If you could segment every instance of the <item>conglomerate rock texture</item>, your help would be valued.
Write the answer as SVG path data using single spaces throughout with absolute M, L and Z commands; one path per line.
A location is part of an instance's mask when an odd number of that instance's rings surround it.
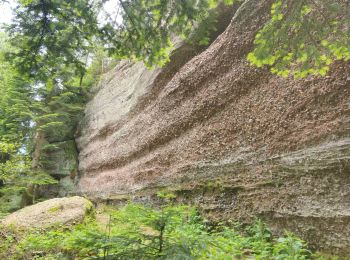
M 79 157 L 79 192 L 97 200 L 116 200 L 125 196 L 132 196 L 135 200 L 146 201 L 155 198 L 154 194 L 159 188 L 176 192 L 178 200 L 193 203 L 213 219 L 233 218 L 247 223 L 256 217 L 264 218 L 276 233 L 289 229 L 307 240 L 313 248 L 336 254 L 350 254 L 350 63 L 336 62 L 327 77 L 300 79 L 285 79 L 271 74 L 268 70 L 254 68 L 247 63 L 246 57 L 253 47 L 254 36 L 268 18 L 272 1 L 246 0 L 235 13 L 229 26 L 207 49 L 198 54 L 196 49 L 184 44 L 173 53 L 171 62 L 166 68 L 149 71 L 140 63 L 124 62 L 107 74 L 101 82 L 96 94 L 87 106 L 78 139 Z

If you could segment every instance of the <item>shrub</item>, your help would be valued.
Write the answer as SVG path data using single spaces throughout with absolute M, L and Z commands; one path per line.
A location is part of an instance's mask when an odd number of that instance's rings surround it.
M 260 221 L 245 229 L 228 227 L 224 225 L 219 225 L 214 228 L 209 226 L 205 220 L 200 216 L 194 208 L 182 205 L 167 205 L 158 209 L 135 204 L 129 204 L 118 210 L 106 209 L 104 215 L 108 220 L 103 224 L 95 219 L 91 219 L 70 229 L 59 227 L 51 231 L 35 230 L 28 232 L 15 246 L 13 259 L 124 259 L 240 259 L 244 258 L 261 259 L 310 259 L 310 253 L 306 248 L 306 243 L 290 233 L 283 237 L 274 239 L 266 226 Z M 0 250 L 8 250 L 5 243 Z

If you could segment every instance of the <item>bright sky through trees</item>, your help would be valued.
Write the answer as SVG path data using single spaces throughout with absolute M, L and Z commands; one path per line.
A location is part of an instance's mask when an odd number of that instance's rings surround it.
M 99 22 L 104 25 L 104 20 L 106 19 L 105 14 L 106 13 L 111 17 L 112 17 L 116 18 L 116 21 L 120 23 L 122 22 L 121 18 L 118 14 L 118 1 L 114 1 L 110 0 L 105 3 L 103 9 L 103 13 L 100 14 L 98 18 L 99 18 Z M 0 3 L 0 30 L 2 30 L 1 25 L 10 23 L 12 18 L 13 18 L 13 13 L 11 9 L 15 7 L 17 2 L 12 0 L 12 1 Z
M 1 3 L 0 6 L 0 24 L 7 23 L 9 23 L 11 20 L 13 16 L 11 8 L 15 6 L 15 2 L 13 0 L 10 5 L 10 3 Z

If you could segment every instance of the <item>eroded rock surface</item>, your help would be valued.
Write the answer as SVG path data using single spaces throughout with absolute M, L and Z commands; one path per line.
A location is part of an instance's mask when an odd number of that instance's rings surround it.
M 192 202 L 213 218 L 233 218 L 247 222 L 257 216 L 265 219 L 277 233 L 286 228 L 307 239 L 312 247 L 333 253 L 350 254 L 350 64 L 340 62 L 335 64 L 327 77 L 297 80 L 280 78 L 271 74 L 268 70 L 256 69 L 248 64 L 246 57 L 253 47 L 254 36 L 269 15 L 272 1 L 246 0 L 236 12 L 229 26 L 208 49 L 196 56 L 196 50 L 184 46 L 176 51 L 168 68 L 149 71 L 141 64 L 123 63 L 107 75 L 94 98 L 88 105 L 78 141 L 80 152 L 80 176 L 79 191 L 96 199 L 116 199 L 125 195 L 133 196 L 135 200 L 146 201 L 153 198 L 155 191 L 163 188 L 175 191 L 180 201 Z
M 75 197 L 55 198 L 26 207 L 11 214 L 5 217 L 0 223 L 6 226 L 13 226 L 22 229 L 43 228 L 47 228 L 54 225 L 67 225 L 80 223 L 88 213 L 92 211 L 93 207 L 92 203 L 88 200 L 82 197 L 74 196 Z

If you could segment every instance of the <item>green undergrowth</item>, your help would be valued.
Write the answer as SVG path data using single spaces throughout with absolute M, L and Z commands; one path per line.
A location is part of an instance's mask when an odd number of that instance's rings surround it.
M 71 227 L 60 226 L 50 230 L 32 230 L 22 234 L 15 230 L 9 230 L 1 229 L 0 240 L 0 259 L 7 259 L 311 259 L 311 254 L 304 241 L 290 233 L 286 233 L 284 237 L 274 238 L 270 231 L 261 221 L 257 221 L 254 225 L 247 227 L 236 225 L 229 226 L 221 224 L 213 226 L 200 216 L 194 208 L 183 205 L 168 205 L 157 208 L 148 207 L 137 204 L 129 204 L 119 209 L 106 208 L 95 217 L 91 215 L 81 224 Z

